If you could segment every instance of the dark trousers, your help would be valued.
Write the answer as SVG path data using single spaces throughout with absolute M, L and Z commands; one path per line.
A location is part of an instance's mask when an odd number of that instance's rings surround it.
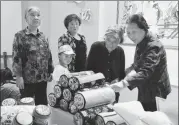
M 115 92 L 115 103 L 118 103 L 120 94 L 118 93 L 120 92 Z
M 46 94 L 47 82 L 39 82 L 41 83 L 29 84 L 24 84 L 24 89 L 22 90 L 20 90 L 21 96 L 21 98 L 28 97 L 32 97 L 34 98 L 35 96 L 35 105 L 44 104 L 42 105 L 47 105 L 47 99 Z
M 150 111 L 154 112 L 152 111 L 157 111 L 157 108 L 156 101 L 152 102 L 149 102 L 145 103 L 141 102 L 142 105 L 145 111 Z

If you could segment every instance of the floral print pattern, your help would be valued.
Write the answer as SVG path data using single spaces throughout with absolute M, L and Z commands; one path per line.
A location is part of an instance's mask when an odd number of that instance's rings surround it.
M 45 81 L 47 81 L 50 75 L 53 71 L 52 57 L 49 45 L 47 37 L 46 39 L 43 33 L 38 31 L 36 35 L 29 33 L 28 32 L 27 28 L 23 30 L 22 30 L 15 34 L 15 35 L 13 43 L 13 66 L 12 66 L 14 74 L 17 76 L 22 76 L 24 80 L 24 83 L 28 83 L 27 84 L 31 83 L 35 83 Z

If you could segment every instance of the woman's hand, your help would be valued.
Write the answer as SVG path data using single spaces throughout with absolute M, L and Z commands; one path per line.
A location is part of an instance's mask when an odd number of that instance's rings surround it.
M 115 79 L 110 83 L 113 84 L 119 82 L 119 79 L 117 78 Z
M 16 77 L 16 84 L 19 89 L 24 89 L 24 82 L 23 77 L 18 77 L 20 76 Z
M 123 82 L 121 81 L 110 85 L 111 88 L 116 92 L 120 92 L 124 87 Z

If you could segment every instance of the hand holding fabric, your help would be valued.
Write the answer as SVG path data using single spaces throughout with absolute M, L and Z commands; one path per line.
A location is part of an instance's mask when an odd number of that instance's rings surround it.
M 124 87 L 124 85 L 122 81 L 115 83 L 110 85 L 111 88 L 116 92 L 120 92 Z

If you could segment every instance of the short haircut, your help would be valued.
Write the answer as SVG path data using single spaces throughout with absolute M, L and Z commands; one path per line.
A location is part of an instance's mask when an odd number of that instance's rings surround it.
M 81 25 L 81 21 L 80 17 L 79 17 L 75 14 L 71 14 L 67 16 L 66 16 L 64 20 L 64 24 L 67 30 L 69 24 L 72 20 L 76 20 L 80 23 L 78 24 Z
M 145 19 L 141 14 L 136 14 L 129 16 L 129 17 L 126 22 L 126 24 L 134 23 L 138 25 L 139 28 L 145 30 L 147 32 L 148 32 L 149 27 L 146 20 Z
M 123 43 L 124 39 L 124 27 L 116 25 L 114 26 L 112 26 L 108 27 L 108 28 L 105 33 L 105 35 L 112 33 L 114 33 L 118 34 L 119 38 L 121 39 L 120 43 Z
M 35 10 L 39 11 L 40 14 L 40 9 L 38 7 L 34 6 L 32 6 L 28 7 L 25 11 L 25 19 L 27 19 L 27 15 L 31 10 Z

